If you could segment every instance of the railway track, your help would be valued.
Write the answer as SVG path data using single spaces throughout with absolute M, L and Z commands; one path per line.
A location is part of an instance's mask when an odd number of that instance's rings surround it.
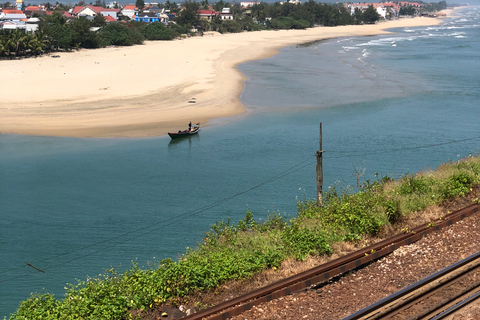
M 402 246 L 413 243 L 424 237 L 431 232 L 438 230 L 451 225 L 479 211 L 480 205 L 474 204 L 449 214 L 442 219 L 434 221 L 416 228 L 407 232 L 382 241 L 327 263 L 303 272 L 241 296 L 185 317 L 182 319 L 191 320 L 207 319 L 212 320 L 224 320 L 240 314 L 248 310 L 261 303 L 267 302 L 290 294 L 295 292 L 312 288 L 317 286 L 335 277 L 354 269 L 359 268 L 387 255 Z
M 344 320 L 362 320 L 373 319 L 377 320 L 386 319 L 442 319 L 456 312 L 461 308 L 478 299 L 480 295 L 480 252 L 471 256 L 412 285 L 382 300 L 343 319 Z

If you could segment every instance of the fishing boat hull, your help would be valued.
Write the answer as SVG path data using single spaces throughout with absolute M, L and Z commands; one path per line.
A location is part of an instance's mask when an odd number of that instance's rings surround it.
M 181 131 L 180 131 L 176 133 L 170 133 L 169 131 L 168 135 L 169 135 L 171 139 L 178 139 L 188 137 L 197 134 L 200 130 L 200 128 L 199 127 L 195 127 L 191 129 L 193 130 L 187 131 L 189 130 Z

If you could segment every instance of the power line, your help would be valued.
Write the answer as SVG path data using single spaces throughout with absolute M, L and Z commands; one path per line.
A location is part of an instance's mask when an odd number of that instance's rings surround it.
M 223 199 L 214 202 L 195 210 L 191 210 L 182 214 L 163 220 L 157 222 L 151 225 L 133 230 L 105 240 L 99 241 L 77 249 L 54 255 L 44 259 L 29 263 L 28 265 L 37 265 L 43 262 L 64 256 L 106 243 L 119 239 L 138 232 L 146 231 L 131 237 L 89 253 L 75 257 L 71 259 L 55 265 L 43 268 L 41 270 L 46 270 L 66 264 L 71 262 L 106 250 L 122 243 L 130 241 L 168 226 L 172 224 L 177 220 L 181 218 L 196 215 L 221 204 L 258 188 L 299 170 L 311 164 L 310 163 L 304 164 L 311 159 L 307 159 L 285 170 L 277 175 L 250 188 Z M 0 272 L 2 274 L 24 268 L 27 266 L 18 266 L 20 267 L 13 268 Z M 0 283 L 10 281 L 26 275 L 19 275 L 19 276 L 3 280 L 0 280 Z M 161 227 L 153 228 L 159 225 L 160 223 Z
M 439 146 L 452 144 L 462 142 L 478 139 L 480 138 L 480 136 L 456 140 L 441 143 L 425 145 L 413 147 L 395 148 L 383 150 L 373 150 L 366 152 L 363 150 L 339 151 L 325 151 L 331 153 L 338 153 L 343 155 L 328 157 L 330 159 L 341 158 L 349 156 L 361 156 L 379 154 L 387 154 L 402 151 L 406 151 L 420 149 L 430 148 Z
M 106 250 L 115 246 L 138 238 L 172 224 L 177 220 L 181 218 L 193 216 L 224 203 L 249 192 L 284 177 L 300 170 L 317 162 L 309 158 L 287 169 L 273 177 L 262 182 L 250 188 L 214 202 L 206 205 L 198 209 L 188 211 L 182 214 L 163 220 L 159 221 L 154 224 L 123 233 L 117 236 L 100 241 L 81 247 L 77 249 L 58 254 L 27 264 L 27 265 L 37 265 L 44 262 L 74 253 L 122 238 L 140 232 L 142 232 L 134 236 L 112 244 L 92 252 L 82 255 L 77 256 L 71 259 L 65 261 L 42 269 L 43 270 L 51 269 Z M 428 148 L 468 141 L 480 138 L 480 136 L 450 141 L 441 143 L 425 145 L 413 147 L 395 148 L 384 150 L 374 150 L 367 152 L 363 152 L 363 150 L 343 151 L 332 151 L 324 150 L 327 159 L 335 159 L 353 156 L 353 157 L 377 154 L 385 154 L 404 151 Z M 0 273 L 1 274 L 25 268 L 27 266 L 23 265 L 17 267 L 2 271 Z M 0 280 L 0 283 L 10 281 L 28 275 L 24 274 L 19 276 L 3 280 Z M 334 156 L 327 156 L 332 153 L 342 155 Z

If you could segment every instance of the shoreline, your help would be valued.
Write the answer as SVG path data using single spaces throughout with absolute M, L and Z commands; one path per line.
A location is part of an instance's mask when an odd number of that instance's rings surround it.
M 207 33 L 202 37 L 194 37 L 181 40 L 147 42 L 143 45 L 128 47 L 117 47 L 61 53 L 59 59 L 46 55 L 42 57 L 0 62 L 5 81 L 0 109 L 0 133 L 12 134 L 81 137 L 143 137 L 160 136 L 186 128 L 188 121 L 206 123 L 211 119 L 226 118 L 247 112 L 239 100 L 246 78 L 237 68 L 240 63 L 272 57 L 281 48 L 308 42 L 342 37 L 365 36 L 388 34 L 387 29 L 418 26 L 439 25 L 444 18 L 416 17 L 383 22 L 373 25 L 325 27 L 317 27 L 305 30 L 286 30 L 247 32 L 236 34 Z M 447 18 L 454 10 L 446 10 Z

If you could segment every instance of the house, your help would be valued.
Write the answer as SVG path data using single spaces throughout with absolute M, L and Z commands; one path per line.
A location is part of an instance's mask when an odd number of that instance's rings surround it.
M 85 6 L 75 6 L 71 12 L 72 16 L 90 16 L 92 17 L 97 15 L 100 14 L 106 17 L 109 16 L 113 17 L 116 21 L 118 18 L 118 13 L 122 9 L 113 9 L 105 8 L 98 6 L 87 5 Z
M 10 21 L 12 20 L 7 21 L 3 20 L 4 21 L 0 21 L 0 30 L 13 30 L 18 29 L 25 30 L 26 28 L 26 23 L 23 21 Z
M 108 8 L 114 8 L 118 7 L 118 3 L 115 1 L 113 1 L 106 4 L 107 9 Z
M 135 19 L 135 16 L 138 11 L 134 5 L 127 5 L 123 8 L 122 8 L 120 12 L 122 15 L 131 19 Z
M 231 13 L 230 8 L 223 8 L 221 13 L 220 14 L 220 19 L 223 20 L 234 20 L 233 13 Z
M 27 6 L 23 11 L 27 17 L 28 18 L 30 18 L 34 16 L 34 15 L 37 17 L 46 15 L 46 11 L 43 6 L 43 8 L 42 8 L 39 6 Z
M 4 9 L 0 11 L 0 20 L 4 20 L 21 21 L 23 18 L 24 20 L 27 18 L 25 14 L 21 10 L 9 9 Z
M 40 21 L 40 19 L 35 17 L 36 18 L 29 18 L 26 22 L 26 29 L 24 29 L 28 32 L 34 32 L 38 30 L 38 25 Z
M 108 16 L 112 17 L 116 20 L 118 20 L 118 13 L 119 13 L 121 9 L 115 9 L 101 8 L 100 13 L 101 14 L 106 17 Z
M 366 10 L 369 6 L 373 6 L 374 8 L 381 17 L 384 18 L 395 16 L 398 16 L 398 13 L 400 9 L 400 6 L 396 4 L 392 3 L 355 3 L 351 4 L 346 5 L 350 10 L 351 15 L 354 15 L 356 9 L 360 10 L 362 12 Z
M 258 1 L 243 1 L 245 2 L 240 2 L 240 6 L 245 9 L 246 8 L 251 7 L 255 5 L 260 4 L 260 2 Z
M 105 16 L 105 21 L 108 23 L 115 22 L 118 20 L 113 17 L 108 15 L 109 16 Z
M 41 10 L 39 6 L 28 6 L 23 10 L 26 11 L 39 11 Z
M 142 11 L 145 12 L 150 12 L 159 13 L 163 11 L 165 9 L 162 9 L 156 6 L 150 6 L 152 7 L 147 7 Z
M 197 13 L 200 19 L 204 19 L 210 21 L 219 14 L 213 10 L 198 10 Z
M 411 6 L 416 8 L 420 8 L 424 6 L 424 4 L 422 4 L 414 2 L 399 2 L 399 5 L 402 6 Z
M 138 14 L 135 17 L 135 21 L 141 22 L 145 22 L 149 23 L 154 22 L 161 22 L 157 13 L 149 12 L 143 12 Z

